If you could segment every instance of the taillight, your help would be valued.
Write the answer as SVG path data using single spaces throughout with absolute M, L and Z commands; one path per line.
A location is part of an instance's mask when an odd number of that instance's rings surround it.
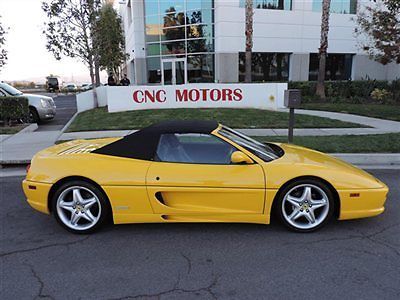
M 28 173 L 30 169 L 31 165 L 32 164 L 28 164 L 26 168 L 26 173 Z

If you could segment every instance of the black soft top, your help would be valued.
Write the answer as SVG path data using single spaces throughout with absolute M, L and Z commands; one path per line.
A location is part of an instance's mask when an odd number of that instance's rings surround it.
M 182 120 L 175 120 L 173 121 L 166 121 L 154 124 L 140 130 L 112 143 L 95 150 L 92 153 L 114 156 L 138 159 L 147 160 L 152 160 L 155 156 L 160 136 L 163 134 L 174 133 L 192 133 L 209 134 L 219 126 L 218 122 L 214 121 Z

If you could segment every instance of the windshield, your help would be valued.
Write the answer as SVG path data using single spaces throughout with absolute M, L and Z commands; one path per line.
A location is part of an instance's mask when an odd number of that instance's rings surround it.
M 58 79 L 56 78 L 48 78 L 47 80 L 49 84 L 58 84 Z
M 257 141 L 239 132 L 227 127 L 223 126 L 221 130 L 218 131 L 218 133 L 227 138 L 233 141 L 258 157 L 265 161 L 271 161 L 280 157 L 277 154 L 272 148 L 267 145 Z
M 15 88 L 11 86 L 6 83 L 1 83 L 0 87 L 4 90 L 9 94 L 13 96 L 18 96 L 23 94 L 22 92 Z

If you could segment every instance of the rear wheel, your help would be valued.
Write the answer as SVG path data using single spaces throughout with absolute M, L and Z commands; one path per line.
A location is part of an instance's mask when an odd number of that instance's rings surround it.
M 278 210 L 278 214 L 283 224 L 292 230 L 300 232 L 309 232 L 314 231 L 324 226 L 329 220 L 332 217 L 334 209 L 334 201 L 332 192 L 326 185 L 319 181 L 309 179 L 311 180 L 299 180 L 292 183 L 287 186 L 281 191 L 276 208 Z
M 102 191 L 99 190 L 96 186 L 84 181 L 73 181 L 63 185 L 58 189 L 54 195 L 52 203 L 52 210 L 56 219 L 64 228 L 73 233 L 84 234 L 92 232 L 99 228 L 105 221 L 110 211 L 108 201 Z

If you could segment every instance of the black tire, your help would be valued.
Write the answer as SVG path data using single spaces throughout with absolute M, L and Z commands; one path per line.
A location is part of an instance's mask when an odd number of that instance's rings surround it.
M 41 120 L 37 111 L 34 107 L 29 107 L 29 115 L 28 119 L 29 123 L 35 123 L 39 124 L 41 121 Z
M 88 182 L 81 180 L 76 180 L 65 183 L 58 188 L 54 194 L 51 200 L 51 210 L 55 218 L 60 225 L 68 231 L 77 234 L 87 234 L 92 233 L 99 229 L 109 218 L 111 212 L 111 208 L 107 197 L 98 187 Z M 59 213 L 60 209 L 57 209 L 57 203 L 60 196 L 63 192 L 69 193 L 69 190 L 74 187 L 82 187 L 83 191 L 86 189 L 96 196 L 98 200 L 98 203 L 94 204 L 100 207 L 97 211 L 99 212 L 98 220 L 92 227 L 85 229 L 75 229 L 68 226 L 64 223 L 63 218 Z M 85 222 L 84 218 L 80 218 Z M 72 215 L 74 213 L 68 212 Z M 93 208 L 96 209 L 96 207 Z
M 315 231 L 326 225 L 332 217 L 335 210 L 335 205 L 334 196 L 330 188 L 326 184 L 321 181 L 313 179 L 300 179 L 287 184 L 279 193 L 274 204 L 274 213 L 286 227 L 293 231 L 305 233 Z M 296 222 L 292 221 L 292 223 L 299 223 L 304 220 L 304 226 L 314 226 L 310 228 L 300 228 L 301 224 L 297 226 L 293 225 L 288 221 L 289 217 L 286 211 L 289 205 L 289 211 L 292 207 L 294 214 L 297 207 L 286 201 L 283 206 L 283 202 L 287 194 L 294 195 L 291 193 L 304 193 L 306 186 L 310 186 L 313 194 L 313 200 L 319 193 L 321 196 L 320 189 L 324 192 L 327 198 L 328 208 L 324 207 L 318 208 L 313 210 L 313 214 L 321 212 L 317 210 L 323 209 L 323 214 L 321 214 L 321 219 L 315 227 L 306 216 L 301 216 L 297 218 L 301 220 Z M 299 206 L 299 210 L 302 209 L 300 213 L 305 215 L 311 209 L 303 206 Z M 302 205 L 307 205 L 303 200 Z M 320 198 L 324 200 L 324 197 Z

